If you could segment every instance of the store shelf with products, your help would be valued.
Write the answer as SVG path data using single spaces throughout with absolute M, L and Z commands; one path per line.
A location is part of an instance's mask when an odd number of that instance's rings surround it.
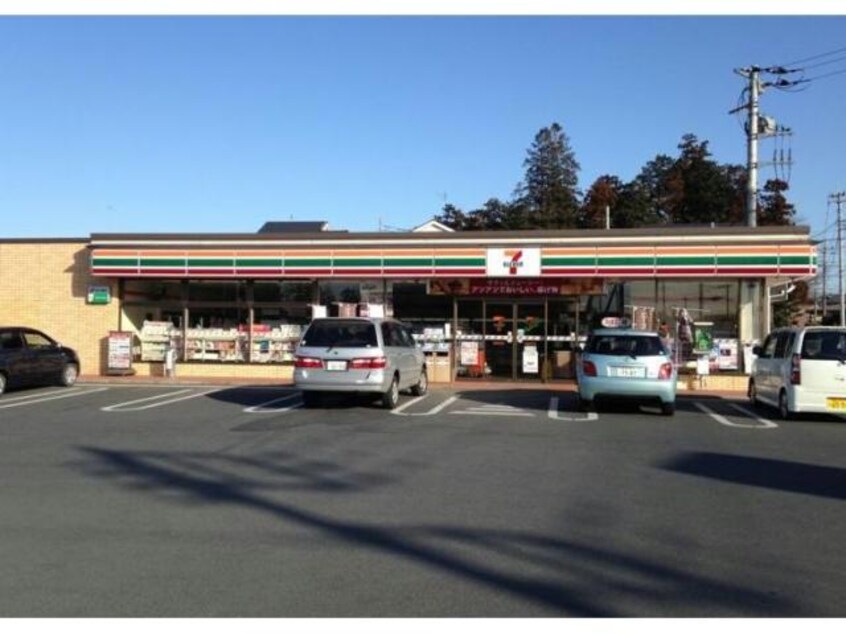
M 294 324 L 282 324 L 273 328 L 265 328 L 255 327 L 252 336 L 252 348 L 249 360 L 253 363 L 280 363 L 293 362 L 295 349 L 301 336 L 301 326 Z
M 192 328 L 187 330 L 186 337 L 186 361 L 219 361 L 232 362 L 245 361 L 246 335 L 235 329 L 204 329 Z
M 163 362 L 169 345 L 173 344 L 177 350 L 181 349 L 181 332 L 170 322 L 144 321 L 139 335 L 140 347 L 135 350 L 141 361 Z

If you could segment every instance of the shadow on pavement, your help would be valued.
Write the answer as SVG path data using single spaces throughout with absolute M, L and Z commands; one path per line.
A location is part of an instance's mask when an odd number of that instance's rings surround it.
M 384 522 L 345 521 L 285 500 L 286 494 L 296 489 L 353 494 L 391 482 L 386 478 L 354 473 L 333 462 L 300 460 L 293 454 L 263 456 L 252 459 L 215 453 L 140 452 L 81 447 L 84 458 L 82 468 L 89 474 L 178 503 L 192 502 L 203 505 L 226 504 L 275 517 L 280 521 L 310 531 L 340 547 L 348 546 L 402 559 L 443 574 L 445 584 L 456 578 L 544 608 L 549 613 L 582 617 L 624 616 L 623 604 L 632 602 L 654 613 L 792 615 L 799 613 L 799 607 L 762 590 L 699 574 L 675 557 L 672 566 L 608 546 L 598 541 L 583 542 L 562 538 L 557 531 L 543 534 L 520 531 L 444 526 L 386 526 Z M 248 475 L 234 474 L 233 468 L 246 466 Z
M 666 470 L 740 484 L 837 499 L 846 499 L 846 469 L 809 464 L 783 460 L 703 452 L 695 452 L 685 454 L 660 466 Z

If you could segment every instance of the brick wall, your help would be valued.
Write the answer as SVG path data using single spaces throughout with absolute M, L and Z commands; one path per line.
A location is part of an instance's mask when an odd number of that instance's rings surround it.
M 101 374 L 106 365 L 106 341 L 109 331 L 118 328 L 118 306 L 116 282 L 111 285 L 107 279 L 90 277 L 87 242 L 55 242 L 35 240 L 31 242 L 0 242 L 0 325 L 29 326 L 40 330 L 80 353 L 83 375 Z M 111 286 L 113 299 L 109 305 L 87 305 L 86 300 L 89 285 Z

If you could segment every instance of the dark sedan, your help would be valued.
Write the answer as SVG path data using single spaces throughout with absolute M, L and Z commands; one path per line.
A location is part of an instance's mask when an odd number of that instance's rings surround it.
M 80 363 L 77 353 L 73 350 L 63 346 L 42 332 L 31 328 L 21 327 L 0 327 L 0 396 L 8 386 L 55 384 L 70 386 L 75 383 L 80 371 Z

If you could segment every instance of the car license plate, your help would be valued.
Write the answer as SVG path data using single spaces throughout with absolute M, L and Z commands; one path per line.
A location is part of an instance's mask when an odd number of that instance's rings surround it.
M 645 378 L 645 368 L 641 367 L 617 367 L 611 366 L 611 376 L 627 378 Z
M 347 371 L 347 362 L 338 360 L 326 360 L 325 365 L 327 371 Z
M 826 399 L 827 403 L 827 408 L 832 410 L 839 411 L 846 411 L 846 398 L 838 398 L 830 397 Z

